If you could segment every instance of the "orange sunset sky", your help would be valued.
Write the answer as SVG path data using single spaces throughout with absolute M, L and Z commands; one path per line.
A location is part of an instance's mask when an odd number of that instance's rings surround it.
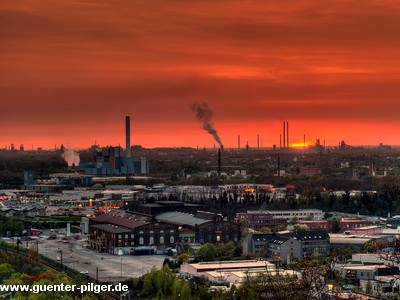
M 400 0 L 348 0 L 250 1 L 220 0 L 216 1 L 176 0 L 83 1 L 23 0 L 18 1 L 3 1 L 0 8 L 0 149 L 10 144 L 49 148 L 62 144 L 79 148 L 90 147 L 96 140 L 99 145 L 125 145 L 124 128 L 126 114 L 131 116 L 132 143 L 146 147 L 171 146 L 212 147 L 215 143 L 213 137 L 201 128 L 190 108 L 193 102 L 207 102 L 214 112 L 212 120 L 225 147 L 237 147 L 237 135 L 241 134 L 242 146 L 247 142 L 254 147 L 259 134 L 265 148 L 278 144 L 283 121 L 290 121 L 290 143 L 301 143 L 305 133 L 308 142 L 313 143 L 318 138 L 330 145 L 336 145 L 342 140 L 351 145 L 400 144 Z

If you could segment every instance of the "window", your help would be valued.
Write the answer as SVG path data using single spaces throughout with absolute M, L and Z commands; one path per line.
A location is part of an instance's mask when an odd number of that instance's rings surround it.
M 131 245 L 133 246 L 134 245 L 134 241 L 131 241 Z
M 217 235 L 216 238 L 217 242 L 220 242 L 221 240 L 221 239 L 220 235 Z
M 150 231 L 150 234 L 153 234 L 154 232 L 155 231 Z
M 161 230 L 158 232 L 163 233 L 164 233 L 164 230 Z
M 134 234 L 131 234 L 131 239 L 133 239 L 134 238 Z
M 139 231 L 139 234 L 143 234 L 144 232 L 143 231 Z
M 141 237 L 139 239 L 139 244 L 142 245 L 144 244 L 144 239 L 145 238 Z
M 160 236 L 160 244 L 164 244 L 164 236 Z
M 155 244 L 154 243 L 154 237 L 152 236 L 150 236 L 149 241 L 149 245 Z
M 127 234 L 125 234 L 125 239 L 128 239 L 129 235 Z
M 175 240 L 174 236 L 170 236 L 170 242 L 172 245 L 175 241 Z

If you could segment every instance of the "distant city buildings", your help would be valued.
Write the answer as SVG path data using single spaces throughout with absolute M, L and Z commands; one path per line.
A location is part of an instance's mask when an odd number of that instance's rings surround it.
M 315 220 L 319 221 L 323 219 L 323 214 L 322 210 L 314 209 L 307 209 L 303 210 L 280 210 L 250 211 L 250 210 L 245 213 L 237 213 L 236 215 L 235 222 L 239 222 L 244 219 L 249 221 L 249 228 L 256 230 L 259 230 L 266 227 L 273 229 L 280 225 L 287 225 L 293 218 L 297 218 L 297 221 L 311 220 Z

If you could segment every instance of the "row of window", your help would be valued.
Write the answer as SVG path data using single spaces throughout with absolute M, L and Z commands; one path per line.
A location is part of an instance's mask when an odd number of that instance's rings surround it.
M 152 236 L 150 236 L 148 240 L 148 244 L 146 245 L 154 245 L 155 243 L 155 238 Z M 165 240 L 164 236 L 160 236 L 159 239 L 159 244 L 165 244 Z M 140 237 L 139 240 L 139 245 L 144 245 L 145 243 L 144 237 Z M 174 244 L 175 242 L 175 238 L 174 236 L 170 236 L 169 241 L 170 244 Z M 122 242 L 122 240 L 118 240 L 118 245 L 121 246 L 123 242 L 125 246 L 128 246 L 128 242 L 126 241 Z M 130 245 L 133 246 L 135 245 L 134 241 L 132 241 L 131 240 Z
M 118 239 L 122 239 L 123 238 L 127 239 L 129 238 L 129 234 L 124 234 L 126 235 L 120 234 L 118 234 L 117 237 Z M 130 234 L 130 238 L 132 239 L 134 238 L 134 234 Z M 164 230 L 160 230 L 159 233 L 162 234 L 164 233 Z M 139 234 L 144 234 L 144 231 L 139 231 Z M 154 231 L 149 231 L 149 234 L 154 234 Z M 175 232 L 175 230 L 171 230 L 168 232 L 173 233 Z

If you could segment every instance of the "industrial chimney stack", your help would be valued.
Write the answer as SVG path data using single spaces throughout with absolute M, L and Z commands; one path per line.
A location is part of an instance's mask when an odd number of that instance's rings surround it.
M 128 116 L 126 116 L 126 158 L 131 158 L 131 153 L 130 136 L 130 117 Z
M 218 152 L 218 171 L 217 169 L 218 176 L 221 176 L 221 150 L 219 147 Z

